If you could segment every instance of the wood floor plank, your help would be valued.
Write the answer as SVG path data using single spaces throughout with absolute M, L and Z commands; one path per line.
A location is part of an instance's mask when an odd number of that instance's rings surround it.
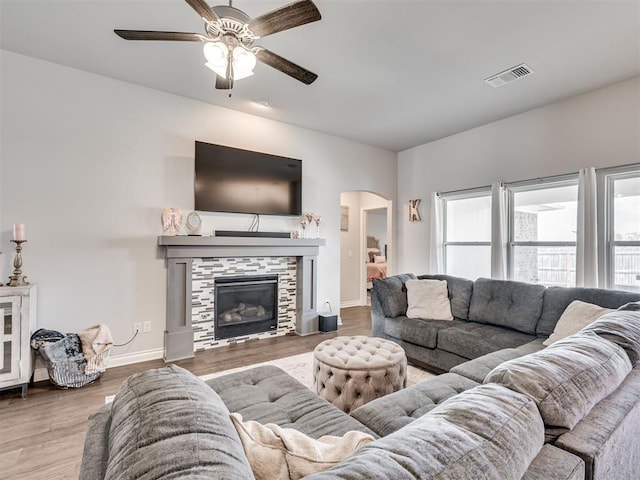
M 161 359 L 109 369 L 98 381 L 79 389 L 60 390 L 49 382 L 39 382 L 29 388 L 27 399 L 20 398 L 20 389 L 0 392 L 0 479 L 41 480 L 69 480 L 78 478 L 88 416 L 98 410 L 104 403 L 104 396 L 115 394 L 123 380 L 132 374 L 163 366 Z M 302 337 L 294 335 L 251 341 L 196 353 L 194 358 L 174 362 L 199 376 L 312 351 L 319 342 L 341 335 L 371 335 L 370 307 L 352 307 L 340 310 L 343 323 L 336 332 L 310 335 Z

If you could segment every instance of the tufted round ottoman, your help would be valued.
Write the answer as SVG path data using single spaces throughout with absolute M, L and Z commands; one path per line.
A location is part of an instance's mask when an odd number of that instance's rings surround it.
M 314 374 L 314 389 L 317 394 L 345 412 L 349 413 L 367 402 L 402 389 L 406 386 L 407 361 L 404 350 L 393 342 L 378 338 L 363 336 L 343 336 L 324 341 L 315 348 L 313 364 Z

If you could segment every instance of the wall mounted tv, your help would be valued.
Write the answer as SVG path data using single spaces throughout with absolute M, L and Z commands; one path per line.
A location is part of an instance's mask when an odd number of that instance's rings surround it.
M 195 209 L 200 211 L 297 216 L 302 214 L 301 202 L 302 198 L 302 161 L 294 159 L 195 141 Z

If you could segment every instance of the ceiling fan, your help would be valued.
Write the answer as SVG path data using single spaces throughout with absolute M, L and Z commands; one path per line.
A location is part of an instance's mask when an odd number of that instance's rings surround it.
M 235 81 L 252 75 L 257 60 L 278 70 L 307 85 L 313 83 L 317 78 L 316 74 L 262 47 L 253 45 L 254 40 L 279 32 L 320 20 L 322 16 L 312 0 L 300 0 L 251 19 L 248 15 L 232 6 L 231 0 L 228 5 L 210 7 L 204 0 L 185 0 L 205 21 L 205 35 L 195 33 L 160 31 L 128 30 L 114 29 L 115 34 L 126 40 L 152 40 L 204 42 L 203 52 L 207 61 L 205 65 L 216 73 L 216 89 L 232 90 Z

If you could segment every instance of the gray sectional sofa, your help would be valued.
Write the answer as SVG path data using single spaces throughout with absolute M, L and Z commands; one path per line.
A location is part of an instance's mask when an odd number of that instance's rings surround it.
M 90 417 L 80 476 L 81 480 L 135 478 L 148 479 L 253 479 L 254 471 L 229 416 L 236 411 L 245 419 L 293 428 L 315 439 L 328 434 L 339 436 L 354 430 L 372 435 L 376 439 L 327 470 L 305 477 L 318 480 L 407 479 L 468 480 L 474 479 L 517 480 L 632 480 L 640 477 L 640 313 L 633 304 L 602 317 L 579 332 L 546 348 L 537 339 L 512 348 L 501 349 L 459 364 L 445 374 L 368 403 L 347 415 L 276 367 L 257 367 L 203 382 L 184 369 L 174 366 L 143 372 L 126 379 L 112 403 Z
M 627 303 L 640 300 L 640 293 L 592 288 L 547 287 L 528 283 L 481 278 L 475 281 L 447 275 L 425 275 L 401 274 L 382 279 L 375 279 L 371 293 L 371 311 L 373 335 L 395 341 L 404 348 L 409 359 L 438 372 L 451 370 L 454 366 L 489 353 L 506 348 L 514 348 L 532 342 L 540 343 L 552 333 L 559 317 L 574 299 L 608 308 L 615 309 Z M 413 319 L 406 316 L 407 308 L 406 280 L 417 279 L 447 280 L 451 309 L 454 320 Z

